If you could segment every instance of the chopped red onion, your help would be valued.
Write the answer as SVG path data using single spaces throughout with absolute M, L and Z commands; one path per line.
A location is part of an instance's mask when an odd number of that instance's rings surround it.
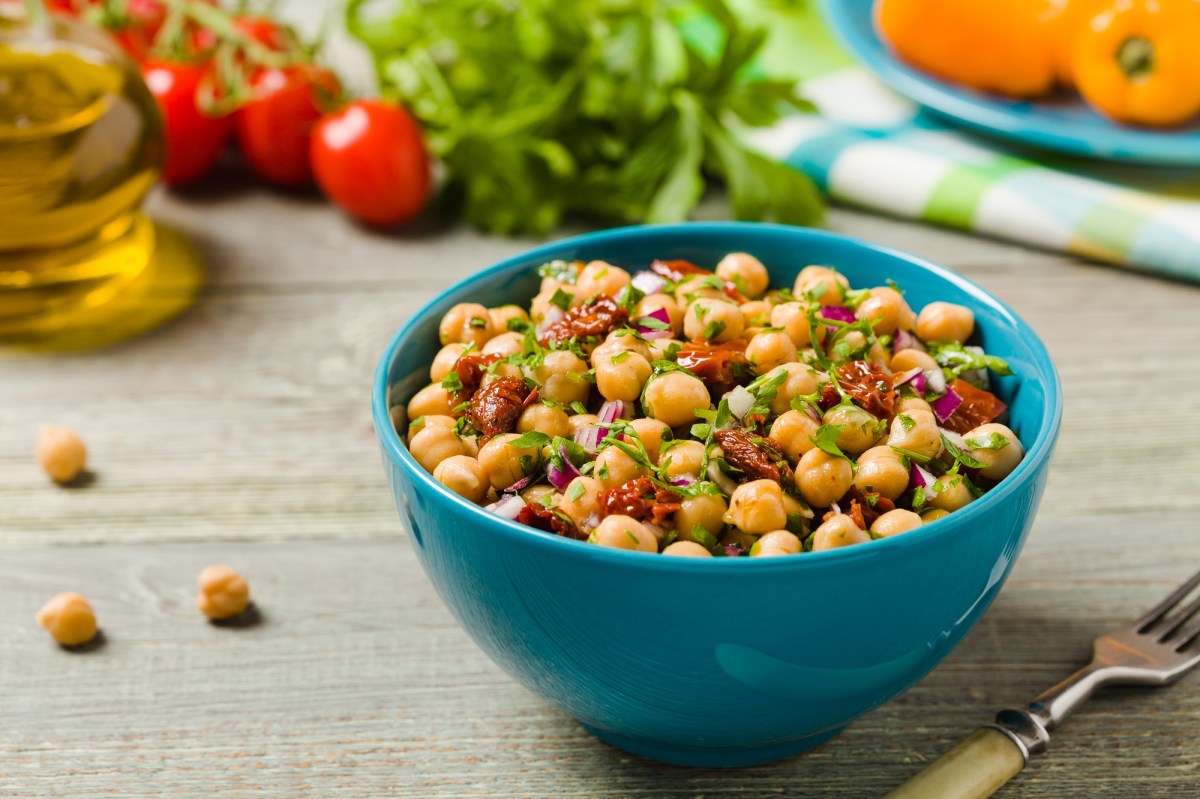
M 548 327 L 562 319 L 565 314 L 558 306 L 551 305 L 546 311 L 540 324 L 536 327 L 535 332 L 536 337 L 540 340 Z
M 726 556 L 733 557 L 739 557 L 743 555 L 743 550 L 740 545 L 734 543 L 723 545 Z
M 940 434 L 950 441 L 954 446 L 963 451 L 969 451 L 970 447 L 961 435 L 951 430 L 945 428 L 939 427 Z
M 925 371 L 924 375 L 927 387 L 927 393 L 940 394 L 944 394 L 947 390 L 947 386 L 944 373 L 940 368 Z
M 914 349 L 920 351 L 926 351 L 924 345 L 917 338 L 907 331 L 898 329 L 894 335 L 893 342 L 893 352 L 898 352 L 905 349 Z
M 600 443 L 606 432 L 604 429 L 596 425 L 589 425 L 579 429 L 576 433 L 574 437 L 575 442 L 588 452 L 593 453 L 599 449 Z
M 647 271 L 640 271 L 633 276 L 631 283 L 634 287 L 643 292 L 644 294 L 649 295 L 663 292 L 667 286 L 667 282 L 664 277 L 653 272 Z
M 547 476 L 552 485 L 559 491 L 564 491 L 575 478 L 582 476 L 580 471 L 576 468 L 570 459 L 565 444 L 559 444 L 558 453 L 561 466 L 552 463 L 547 469 Z
M 534 481 L 537 475 L 531 474 L 517 481 L 503 490 L 502 493 L 507 494 L 513 494 L 525 489 L 527 487 Z
M 832 512 L 836 515 L 838 515 L 842 513 L 839 503 L 835 501 L 835 502 L 831 503 L 830 508 Z
M 580 528 L 584 532 L 589 532 L 598 526 L 601 522 L 601 518 L 597 512 L 592 512 L 584 521 Z
M 743 386 L 737 386 L 725 395 L 730 413 L 739 420 L 743 420 L 755 401 L 755 397 Z
M 715 460 L 710 462 L 707 471 L 707 475 L 709 480 L 716 484 L 721 491 L 728 496 L 732 495 L 737 488 L 737 484 L 722 471 Z
M 850 308 L 845 306 L 822 306 L 819 315 L 822 318 L 851 324 L 857 321 L 854 311 Z M 831 326 L 827 326 L 827 331 L 831 335 L 837 332 L 837 328 Z
M 935 480 L 932 474 L 917 463 L 913 461 L 910 471 L 910 485 L 914 487 L 921 487 L 928 488 L 932 486 Z
M 946 394 L 930 402 L 931 407 L 940 422 L 944 422 L 951 417 L 963 401 L 961 397 L 952 390 L 948 390 Z
M 924 375 L 919 366 L 913 369 L 894 375 L 894 384 L 897 388 L 906 384 L 910 384 L 913 389 L 923 396 L 925 385 L 925 380 Z
M 817 409 L 810 402 L 804 402 L 803 404 L 806 411 L 810 418 L 818 424 L 823 424 L 823 418 Z
M 521 510 L 526 504 L 524 499 L 516 495 L 505 495 L 500 499 L 493 503 L 485 507 L 485 509 L 499 516 L 512 520 L 516 520 Z
M 670 485 L 675 486 L 686 486 L 691 485 L 696 481 L 694 477 L 687 475 L 681 475 L 669 481 Z
M 642 337 L 648 340 L 653 340 L 669 338 L 673 335 L 673 329 L 669 315 L 665 308 L 657 308 L 642 318 L 654 319 L 668 326 L 664 330 L 639 324 L 640 320 L 635 320 L 635 328 Z
M 621 418 L 630 418 L 632 415 L 632 407 L 628 409 L 628 417 L 627 414 L 626 403 L 620 400 L 611 400 L 602 404 L 598 412 L 598 420 L 602 423 L 610 424 Z

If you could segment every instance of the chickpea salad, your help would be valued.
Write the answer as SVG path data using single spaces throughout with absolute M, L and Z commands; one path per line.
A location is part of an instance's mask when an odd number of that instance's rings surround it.
M 748 253 L 730 253 L 712 271 L 683 260 L 659 260 L 636 274 L 604 261 L 548 263 L 539 268 L 541 287 L 528 308 L 464 303 L 452 307 L 439 322 L 440 349 L 429 369 L 431 382 L 407 404 L 407 447 L 419 463 L 447 488 L 501 516 L 550 533 L 600 546 L 692 557 L 783 556 L 860 544 L 915 529 L 969 505 L 1012 472 L 1025 454 L 1018 436 L 1001 422 L 1007 406 L 990 391 L 990 374 L 1012 374 L 1006 362 L 971 344 L 976 322 L 970 308 L 936 301 L 914 312 L 896 284 L 856 288 L 832 266 L 805 266 L 791 287 L 771 288 L 766 266 Z

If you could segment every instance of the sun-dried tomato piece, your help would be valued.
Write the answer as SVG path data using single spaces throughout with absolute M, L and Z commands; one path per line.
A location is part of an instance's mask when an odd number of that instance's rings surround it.
M 857 507 L 857 519 L 861 518 L 862 522 L 861 529 L 867 530 L 880 515 L 895 509 L 895 504 L 890 500 L 876 492 L 865 492 L 856 486 L 852 486 L 846 496 L 849 497 L 852 511 Z M 854 511 L 851 516 L 855 517 Z
M 631 480 L 620 486 L 609 489 L 600 495 L 599 502 L 603 515 L 623 514 L 643 522 L 649 517 L 654 524 L 662 524 L 664 520 L 680 509 L 682 498 L 677 494 L 654 483 L 650 478 L 642 477 Z
M 497 379 L 480 387 L 471 399 L 468 413 L 471 423 L 480 436 L 480 443 L 484 443 L 497 435 L 512 432 L 522 412 L 529 402 L 531 397 L 535 397 L 535 391 L 519 378 L 506 376 Z
M 714 395 L 720 396 L 735 386 L 749 382 L 752 376 L 749 361 L 744 353 L 748 343 L 744 340 L 736 340 L 719 344 L 697 341 L 686 343 L 678 350 L 676 364 L 690 371 L 703 381 Z
M 854 403 L 878 418 L 891 419 L 895 413 L 895 393 L 891 376 L 879 365 L 871 361 L 857 360 L 836 368 L 838 383 Z
M 460 357 L 455 363 L 454 367 L 462 387 L 454 392 L 452 401 L 454 406 L 469 401 L 478 389 L 487 367 L 501 359 L 502 355 L 495 353 L 486 354 L 472 353 Z
M 650 270 L 672 282 L 678 283 L 687 277 L 694 275 L 708 275 L 715 274 L 711 271 L 704 269 L 684 259 L 674 259 L 672 260 L 656 260 L 651 263 Z
M 960 434 L 964 434 L 978 426 L 992 421 L 999 417 L 1007 408 L 1006 404 L 990 392 L 979 388 L 961 379 L 955 379 L 948 387 L 964 400 L 950 417 L 941 426 Z
M 791 468 L 778 446 L 771 439 L 753 435 L 745 430 L 727 430 L 717 432 L 714 436 L 724 453 L 724 460 L 742 472 L 736 477 L 741 483 L 761 479 L 769 479 L 779 482 L 792 480 Z
M 580 531 L 578 527 L 560 512 L 555 511 L 539 504 L 532 504 L 527 502 L 518 513 L 516 521 L 525 525 L 561 536 L 578 540 L 586 540 L 587 536 Z
M 624 325 L 629 317 L 628 311 L 607 295 L 600 294 L 592 302 L 569 309 L 560 320 L 551 324 L 544 329 L 541 340 L 542 345 L 552 342 L 558 343 L 573 338 L 588 336 L 602 337 Z

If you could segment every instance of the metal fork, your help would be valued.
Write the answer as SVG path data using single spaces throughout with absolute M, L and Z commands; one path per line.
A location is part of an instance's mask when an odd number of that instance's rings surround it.
M 1051 731 L 1056 729 L 1098 689 L 1106 685 L 1125 684 L 1160 686 L 1171 684 L 1200 663 L 1200 595 L 1176 610 L 1200 584 L 1200 573 L 1195 574 L 1147 614 L 1095 640 L 1092 662 L 1036 698 L 1026 710 L 1005 710 L 997 714 L 994 724 L 981 728 L 905 784 L 886 795 L 885 799 L 986 799 L 1026 766 L 1031 755 L 1046 751 Z

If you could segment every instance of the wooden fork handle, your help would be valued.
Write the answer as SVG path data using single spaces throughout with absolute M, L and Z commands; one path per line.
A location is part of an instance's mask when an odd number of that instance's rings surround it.
M 885 799 L 986 799 L 1022 770 L 1026 763 L 1025 755 L 1012 739 L 995 728 L 985 727 L 979 729 L 906 783 L 886 795 Z

